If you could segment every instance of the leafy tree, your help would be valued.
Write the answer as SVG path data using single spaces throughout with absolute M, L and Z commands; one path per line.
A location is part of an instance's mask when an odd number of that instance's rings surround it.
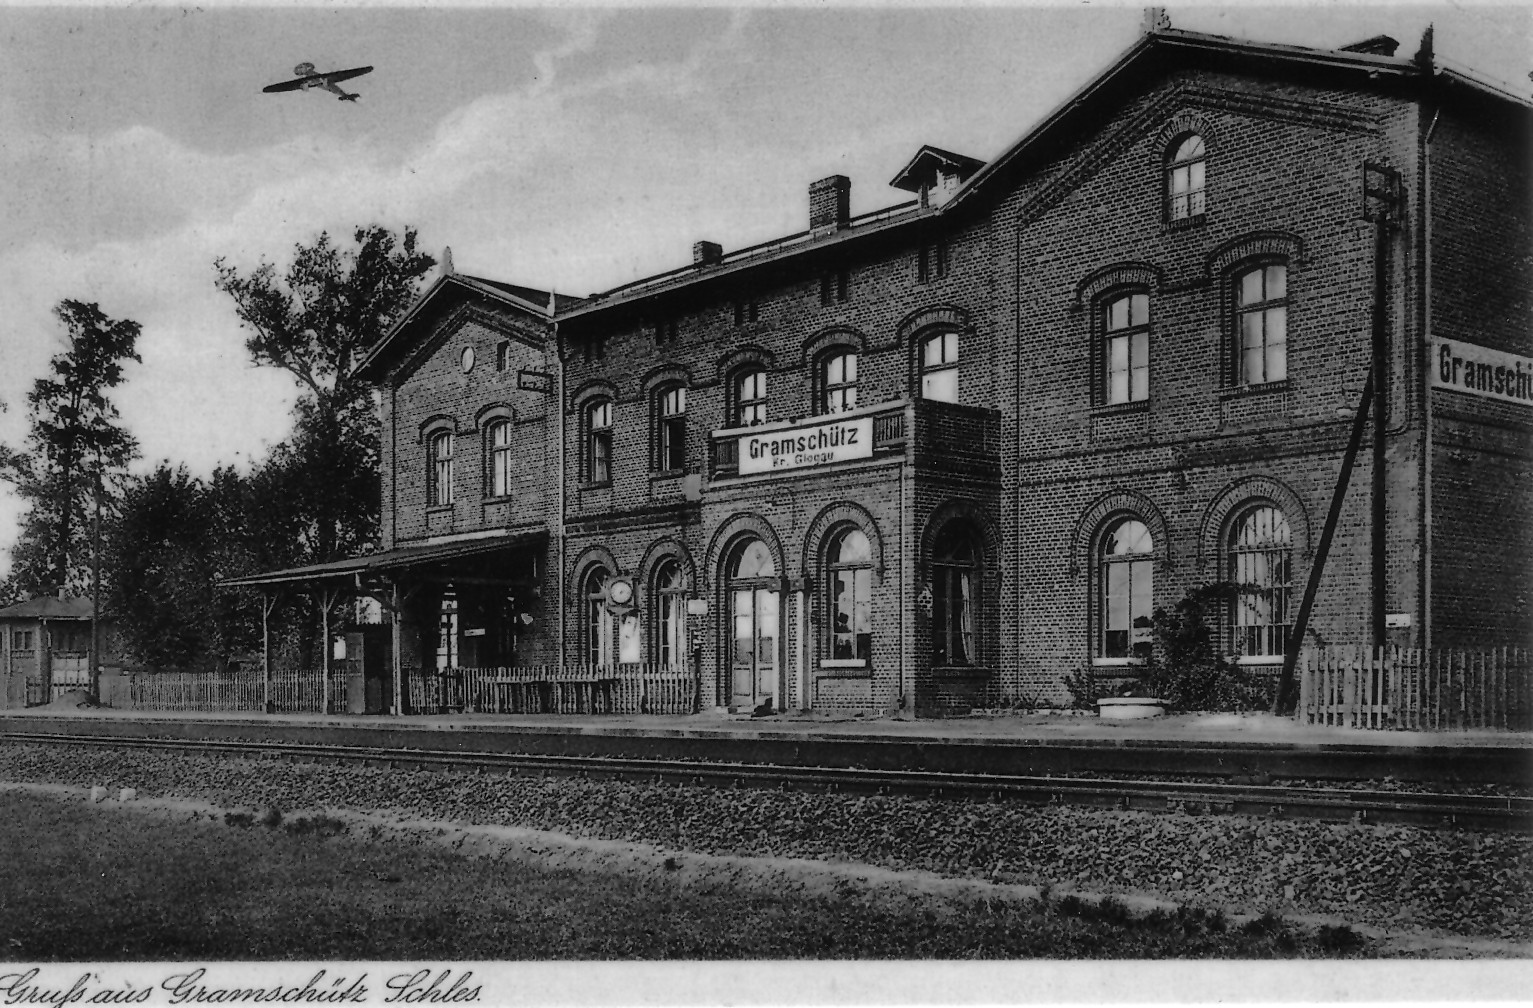
M 151 665 L 187 667 L 197 663 L 209 651 L 207 636 L 213 602 L 213 572 L 206 562 L 211 536 L 209 491 L 183 467 L 172 468 L 163 462 L 153 473 L 131 484 L 125 491 L 108 547 L 114 574 L 109 606 L 120 617 L 124 643 L 135 657 Z
M 408 228 L 400 235 L 378 225 L 355 230 L 352 247 L 339 247 L 326 232 L 311 243 L 297 245 L 285 271 L 266 261 L 248 273 L 217 259 L 217 287 L 233 299 L 238 317 L 248 332 L 246 347 L 256 365 L 285 369 L 300 387 L 293 433 L 247 481 L 249 534 L 244 559 L 254 565 L 249 571 L 331 561 L 366 550 L 377 540 L 379 515 L 379 431 L 373 386 L 357 377 L 358 364 L 410 306 L 436 260 L 417 250 L 417 232 Z M 307 654 L 317 636 L 317 618 L 295 623 L 292 611 L 274 614 L 277 633 L 297 633 Z
M 280 276 L 275 265 L 264 261 L 253 271 L 244 274 L 221 258 L 216 262 L 218 288 L 233 298 L 238 316 L 249 333 L 246 346 L 255 364 L 287 370 L 300 386 L 293 437 L 268 463 L 281 478 L 298 521 L 303 562 L 325 562 L 357 551 L 376 538 L 378 518 L 378 423 L 371 386 L 357 377 L 357 365 L 411 304 L 434 260 L 416 249 L 417 232 L 407 228 L 401 237 L 378 225 L 354 231 L 355 248 L 342 249 L 324 232 L 313 243 L 296 245 L 291 263 Z
M 50 361 L 51 375 L 37 380 L 28 395 L 30 429 L 25 452 L 6 450 L 0 460 L 0 475 L 12 481 L 27 508 L 18 542 L 12 553 L 11 593 L 31 595 L 67 590 L 82 594 L 89 582 L 88 518 L 97 483 L 111 496 L 122 481 L 127 463 L 137 456 L 137 442 L 118 424 L 119 414 L 106 393 L 123 382 L 126 361 L 140 361 L 135 345 L 141 328 L 135 321 L 110 319 L 96 305 L 65 299 L 53 309 L 66 331 L 66 349 Z

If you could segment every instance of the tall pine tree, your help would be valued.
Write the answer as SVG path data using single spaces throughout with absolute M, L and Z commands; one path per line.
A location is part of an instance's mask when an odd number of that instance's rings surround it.
M 137 456 L 137 443 L 119 423 L 119 413 L 107 394 L 124 380 L 125 363 L 140 360 L 135 347 L 141 328 L 135 321 L 110 319 L 94 304 L 64 299 L 53 310 L 65 329 L 65 350 L 51 359 L 49 375 L 36 381 L 27 398 L 31 429 L 23 452 L 6 452 L 4 475 L 13 482 L 26 507 L 20 536 L 13 550 L 9 593 L 23 597 L 41 594 L 86 594 L 90 580 L 90 517 L 97 487 L 110 500 L 120 487 L 127 463 Z

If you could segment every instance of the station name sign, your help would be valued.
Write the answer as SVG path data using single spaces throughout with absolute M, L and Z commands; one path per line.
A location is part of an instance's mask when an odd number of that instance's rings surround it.
M 1432 363 L 1430 369 L 1432 387 L 1451 389 L 1497 400 L 1528 404 L 1533 403 L 1533 358 L 1526 357 L 1467 343 L 1438 338 L 1434 340 Z
M 813 467 L 872 457 L 872 416 L 849 419 L 743 435 L 739 437 L 738 471 L 742 475 L 776 472 Z

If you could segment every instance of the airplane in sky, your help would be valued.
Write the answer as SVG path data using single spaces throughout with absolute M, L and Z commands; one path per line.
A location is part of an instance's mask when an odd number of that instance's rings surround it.
M 263 87 L 263 93 L 270 93 L 318 88 L 322 88 L 336 93 L 342 101 L 356 101 L 360 94 L 347 92 L 338 86 L 338 82 L 360 76 L 370 72 L 374 68 L 369 66 L 325 73 L 317 73 L 312 63 L 304 62 L 294 68 L 295 79 Z

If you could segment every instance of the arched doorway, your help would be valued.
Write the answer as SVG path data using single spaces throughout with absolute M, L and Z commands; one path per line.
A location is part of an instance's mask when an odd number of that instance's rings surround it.
M 730 655 L 729 706 L 737 710 L 778 710 L 780 697 L 779 669 L 780 585 L 772 552 L 761 539 L 750 538 L 742 541 L 729 555 L 725 564 L 726 585 L 729 619 L 725 648 Z

